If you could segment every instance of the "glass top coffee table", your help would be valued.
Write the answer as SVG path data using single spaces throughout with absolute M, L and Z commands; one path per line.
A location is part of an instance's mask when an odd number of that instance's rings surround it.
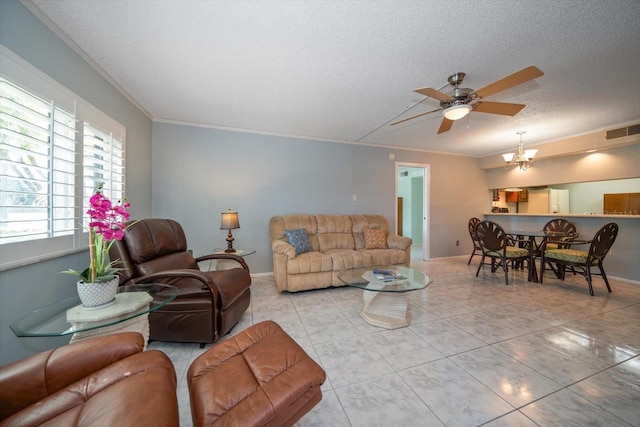
M 83 310 L 80 300 L 77 296 L 65 299 L 45 307 L 33 311 L 12 323 L 10 327 L 17 337 L 50 337 L 72 335 L 71 342 L 95 336 L 124 331 L 133 331 L 140 332 L 145 338 L 145 344 L 148 340 L 148 314 L 162 307 L 176 298 L 179 291 L 175 286 L 156 283 L 146 283 L 119 287 L 115 304 L 96 310 Z
M 338 274 L 338 279 L 348 286 L 363 289 L 364 306 L 360 313 L 361 317 L 371 325 L 390 329 L 394 329 L 410 325 L 411 316 L 408 307 L 408 301 L 407 292 L 424 289 L 432 283 L 431 279 L 421 271 L 403 266 L 381 266 L 376 268 L 357 269 L 345 271 Z

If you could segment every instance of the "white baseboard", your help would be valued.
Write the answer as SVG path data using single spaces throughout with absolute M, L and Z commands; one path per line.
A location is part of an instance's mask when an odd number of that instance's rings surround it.
M 259 273 L 251 274 L 251 277 L 264 277 L 273 276 L 273 272 L 262 272 L 264 273 Z

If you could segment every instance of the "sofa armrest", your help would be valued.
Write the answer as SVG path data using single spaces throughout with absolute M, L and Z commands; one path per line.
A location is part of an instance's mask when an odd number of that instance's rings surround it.
M 389 235 L 387 239 L 387 244 L 389 248 L 405 250 L 412 245 L 412 239 L 408 237 L 404 236 L 394 235 Z
M 91 374 L 132 355 L 144 351 L 144 339 L 139 333 L 131 332 L 125 332 L 88 339 L 44 352 L 10 363 L 0 368 L 0 421 L 24 408 L 33 404 Z
M 287 255 L 288 259 L 292 259 L 296 257 L 296 252 L 294 247 L 290 244 L 284 241 L 280 240 L 276 240 L 272 242 L 272 250 L 274 254 L 278 254 Z

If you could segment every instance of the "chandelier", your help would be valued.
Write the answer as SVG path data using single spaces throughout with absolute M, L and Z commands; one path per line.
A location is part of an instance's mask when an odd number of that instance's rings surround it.
M 527 131 L 520 131 L 516 133 L 520 136 L 520 141 L 518 145 L 518 151 L 515 153 L 507 153 L 502 155 L 505 161 L 505 169 L 509 169 L 513 168 L 517 166 L 523 171 L 533 166 L 534 158 L 538 150 L 534 149 L 524 150 L 524 146 L 522 140 L 522 135 Z

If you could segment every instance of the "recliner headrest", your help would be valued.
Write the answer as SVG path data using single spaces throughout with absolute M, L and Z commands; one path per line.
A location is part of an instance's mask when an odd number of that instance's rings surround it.
M 187 244 L 186 237 L 182 228 L 178 222 L 168 219 L 161 219 L 152 218 L 148 219 L 143 219 L 133 223 L 127 230 L 123 239 L 128 248 L 134 263 L 139 264 L 146 262 L 152 259 L 172 253 L 179 252 L 185 252 L 187 249 Z

